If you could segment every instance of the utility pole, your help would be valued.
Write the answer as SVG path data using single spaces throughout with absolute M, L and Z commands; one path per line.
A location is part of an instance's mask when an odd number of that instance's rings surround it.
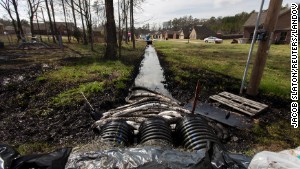
M 277 23 L 279 13 L 281 8 L 282 2 L 284 0 L 270 0 L 269 6 L 263 28 L 264 33 L 263 31 L 262 34 L 266 35 L 262 37 L 260 43 L 259 41 L 259 46 L 257 52 L 250 80 L 247 90 L 247 94 L 251 95 L 253 96 L 258 94 L 258 90 L 261 80 L 266 62 L 267 56 L 268 55 L 274 29 Z M 255 38 L 257 37 L 252 37 Z
M 134 22 L 133 9 L 134 3 L 133 5 L 133 0 L 130 0 L 130 11 L 131 25 L 131 38 L 133 45 L 133 49 L 135 49 L 135 41 L 134 26 Z

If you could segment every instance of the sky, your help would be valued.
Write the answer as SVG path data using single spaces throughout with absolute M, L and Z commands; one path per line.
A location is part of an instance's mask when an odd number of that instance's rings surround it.
M 262 0 L 145 0 L 141 5 L 141 9 L 137 9 L 135 12 L 136 23 L 135 26 L 138 27 L 148 24 L 150 25 L 150 29 L 154 24 L 157 27 L 166 21 L 185 16 L 193 16 L 193 18 L 206 19 L 213 17 L 217 17 L 232 16 L 239 13 L 244 12 L 258 11 L 260 7 Z M 19 0 L 20 4 L 21 16 L 22 19 L 28 19 L 27 9 L 22 7 L 27 7 L 26 0 Z M 290 4 L 293 2 L 300 3 L 300 0 L 283 0 L 282 5 Z M 7 19 L 8 17 L 5 10 L 0 7 L 0 17 L 6 16 Z M 270 0 L 264 0 L 264 9 L 268 8 Z M 63 17 L 61 16 L 57 18 L 57 21 L 63 21 Z M 115 10 L 117 10 L 117 6 L 115 6 Z M 116 4 L 117 0 L 115 0 Z M 117 18 L 117 14 L 115 17 Z
M 160 23 L 171 20 L 175 18 L 192 15 L 195 18 L 204 19 L 208 19 L 213 16 L 217 18 L 217 17 L 222 16 L 222 17 L 227 16 L 232 16 L 239 13 L 244 12 L 258 11 L 260 7 L 262 0 L 146 0 L 142 6 L 143 11 L 138 11 L 137 20 L 138 24 L 140 25 L 147 22 L 151 25 L 154 23 Z M 299 0 L 283 0 L 283 5 L 289 4 L 289 7 L 292 2 L 300 3 Z M 269 5 L 270 0 L 265 0 L 263 9 L 267 9 Z

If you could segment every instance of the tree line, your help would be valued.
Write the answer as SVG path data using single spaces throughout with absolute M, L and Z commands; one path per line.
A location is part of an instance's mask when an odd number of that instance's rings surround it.
M 129 41 L 128 32 L 131 32 L 132 39 L 134 39 L 134 9 L 140 6 L 140 4 L 145 0 L 118 0 L 117 2 L 112 0 L 98 0 L 91 2 L 91 0 L 26 0 L 27 6 L 23 4 L 20 4 L 26 2 L 22 0 L 0 0 L 0 4 L 7 13 L 10 19 L 16 35 L 17 35 L 18 41 L 25 36 L 23 28 L 24 24 L 20 18 L 20 9 L 27 10 L 30 29 L 33 36 L 37 29 L 41 29 L 39 23 L 49 23 L 50 31 L 50 35 L 53 43 L 59 43 L 62 31 L 58 30 L 57 21 L 58 17 L 64 17 L 64 25 L 66 29 L 68 38 L 68 42 L 71 42 L 71 38 L 72 36 L 76 38 L 78 43 L 80 43 L 80 39 L 84 45 L 91 44 L 91 50 L 94 50 L 93 43 L 93 29 L 101 26 L 105 27 L 106 52 L 105 56 L 109 58 L 116 58 L 117 54 L 121 55 L 121 48 L 123 36 L 126 44 Z M 115 20 L 115 13 L 114 6 L 117 6 L 117 13 L 118 17 Z M 133 48 L 135 48 L 135 41 L 133 40 Z M 119 43 L 117 43 L 117 31 L 118 35 Z M 116 20 L 119 26 L 116 28 Z M 119 46 L 119 52 L 116 51 Z M 33 25 L 36 24 L 38 28 Z
M 162 26 L 158 27 L 154 26 L 151 29 L 152 30 L 162 31 L 167 30 L 178 31 L 184 29 L 191 29 L 195 26 L 200 25 L 204 25 L 216 32 L 219 32 L 225 34 L 238 34 L 242 32 L 243 30 L 243 25 L 245 22 L 254 11 L 250 12 L 251 13 L 243 12 L 239 13 L 233 16 L 217 17 L 219 18 L 213 17 L 212 17 L 208 19 L 204 19 L 194 18 L 190 15 L 191 16 L 184 16 L 179 18 L 175 18 L 166 22 L 163 22 Z M 141 31 L 147 30 L 150 31 L 150 28 L 149 24 L 147 24 L 137 29 Z M 156 25 L 158 24 L 153 24 Z
M 188 30 L 198 25 L 203 25 L 218 33 L 227 34 L 241 34 L 243 31 L 243 26 L 246 21 L 250 16 L 253 13 L 255 13 L 255 10 L 254 10 L 250 12 L 242 12 L 237 14 L 233 16 L 217 17 L 212 17 L 208 19 L 205 19 L 193 18 L 193 16 L 185 16 L 177 18 L 172 19 L 168 21 L 162 23 L 162 25 L 157 27 L 158 23 L 154 23 L 151 29 L 149 24 L 146 24 L 139 28 L 138 29 L 139 32 L 146 32 L 151 30 L 154 31 L 162 31 L 167 30 L 178 31 L 184 29 Z M 286 4 L 281 7 L 281 11 L 289 8 L 289 6 L 290 5 Z

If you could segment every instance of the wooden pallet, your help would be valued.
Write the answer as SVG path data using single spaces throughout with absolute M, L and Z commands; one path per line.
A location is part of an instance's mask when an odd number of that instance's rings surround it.
M 259 113 L 263 111 L 268 108 L 268 106 L 264 104 L 251 100 L 226 92 L 222 92 L 217 95 L 210 96 L 209 98 L 234 109 L 251 116 L 254 116 Z

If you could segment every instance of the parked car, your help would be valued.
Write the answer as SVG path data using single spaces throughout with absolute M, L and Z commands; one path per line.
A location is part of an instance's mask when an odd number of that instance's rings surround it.
M 206 43 L 221 43 L 224 41 L 222 39 L 215 37 L 210 36 L 210 37 L 205 38 L 204 41 Z

